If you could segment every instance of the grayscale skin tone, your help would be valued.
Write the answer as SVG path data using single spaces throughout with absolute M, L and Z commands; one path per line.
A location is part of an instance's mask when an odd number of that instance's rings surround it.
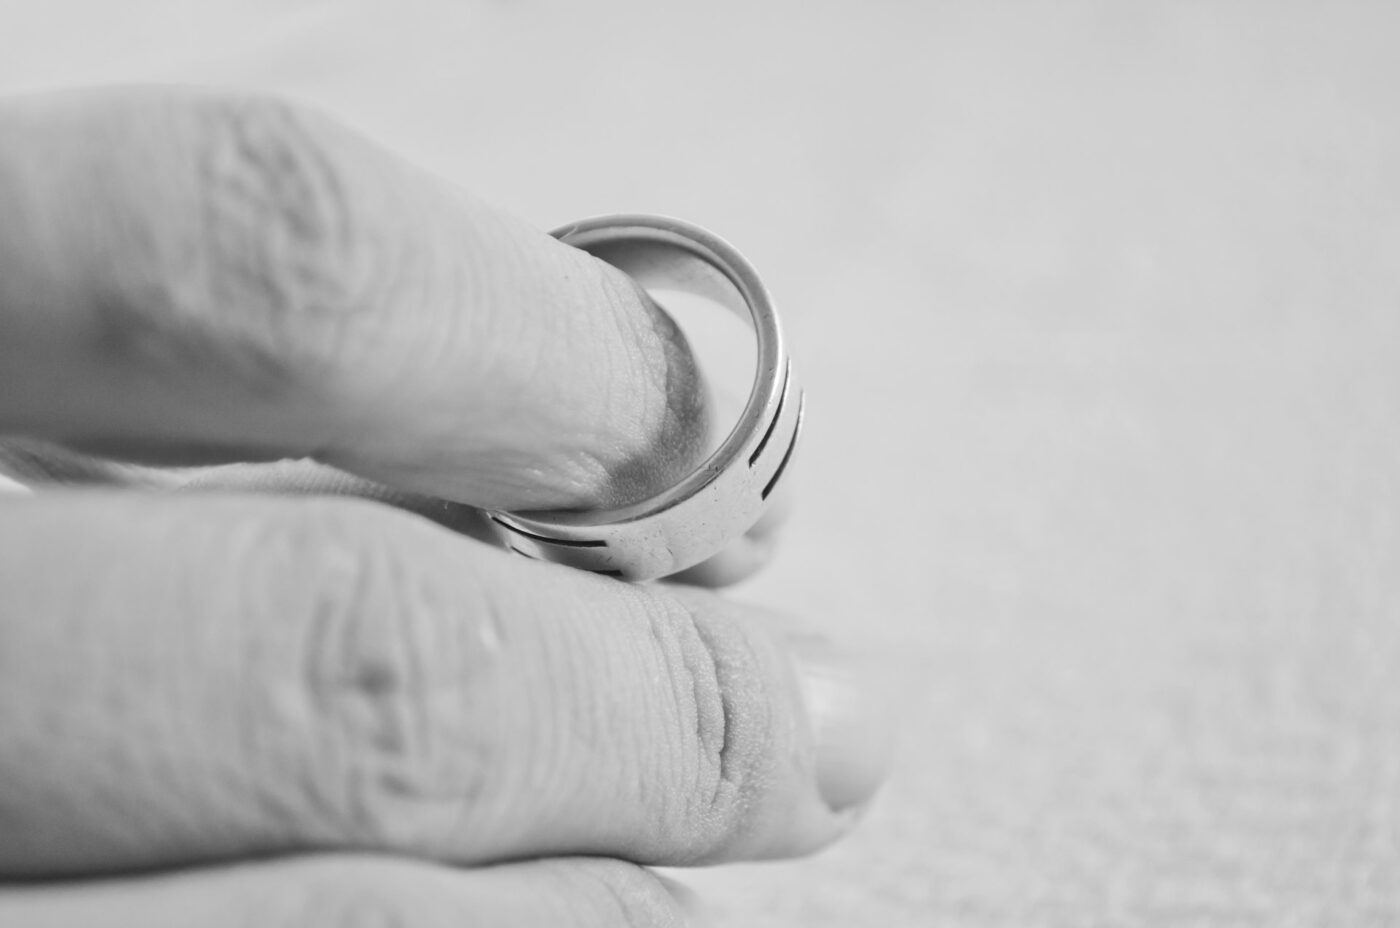
M 680 332 L 623 274 L 402 161 L 324 116 L 271 98 L 145 88 L 0 100 L 0 466 L 34 491 L 0 495 L 0 924 L 31 925 L 676 925 L 695 919 L 694 900 L 645 868 L 803 855 L 837 840 L 855 824 L 885 775 L 889 722 L 857 665 L 799 618 L 775 615 L 705 590 L 759 570 L 773 551 L 786 503 L 779 503 L 744 540 L 675 583 L 634 585 L 512 556 L 478 540 L 480 511 L 612 507 L 656 494 L 694 467 L 724 427 Z

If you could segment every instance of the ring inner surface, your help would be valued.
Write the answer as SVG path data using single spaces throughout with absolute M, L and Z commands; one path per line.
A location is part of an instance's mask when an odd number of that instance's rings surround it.
M 668 228 L 618 226 L 581 229 L 564 237 L 565 241 L 622 270 L 646 290 L 680 291 L 708 299 L 738 315 L 755 333 L 757 368 L 743 412 L 718 449 L 684 479 L 656 496 L 611 510 L 533 512 L 531 516 L 559 524 L 585 525 L 628 521 L 664 509 L 699 490 L 736 458 L 748 436 L 757 430 L 764 416 L 769 393 L 774 392 L 781 346 L 777 344 L 776 319 L 770 319 L 771 333 L 755 317 L 772 314 L 765 303 L 760 310 L 752 301 L 767 299 L 752 271 L 737 258 L 741 266 L 734 267 L 705 242 L 693 241 Z M 758 291 L 751 297 L 745 295 L 745 286 Z
M 688 249 L 677 247 L 669 243 L 645 240 L 623 240 L 607 242 L 585 248 L 589 253 L 625 272 L 646 290 L 660 289 L 680 291 L 708 299 L 724 307 L 739 317 L 752 329 L 754 324 L 747 300 L 727 274 L 704 257 Z

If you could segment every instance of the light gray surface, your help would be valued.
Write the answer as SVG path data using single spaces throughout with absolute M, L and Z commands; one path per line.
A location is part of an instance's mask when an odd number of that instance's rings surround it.
M 732 925 L 1379 925 L 1400 922 L 1400 243 L 1400 6 L 1378 3 L 1046 3 L 548 2 L 132 3 L 57 1 L 8 10 L 0 76 L 9 86 L 136 76 L 252 83 L 317 101 L 466 186 L 547 226 L 592 213 L 637 210 L 677 214 L 726 234 L 760 266 L 780 302 L 809 390 L 809 434 L 797 474 L 805 502 L 780 563 L 741 594 L 811 616 L 884 655 L 906 729 L 899 773 L 856 838 L 811 862 L 705 872 L 692 879 Z M 56 23 L 94 14 L 106 24 L 86 36 Z

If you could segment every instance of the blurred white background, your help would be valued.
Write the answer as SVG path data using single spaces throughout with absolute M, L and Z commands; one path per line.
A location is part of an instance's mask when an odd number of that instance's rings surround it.
M 884 659 L 906 729 L 898 774 L 855 837 L 815 860 L 686 874 L 732 925 L 1382 925 L 1400 921 L 1400 305 L 1400 6 L 1384 2 L 942 2 L 438 0 L 4 2 L 0 2 L 0 90 L 124 80 L 202 82 L 270 89 L 321 105 L 410 157 L 546 227 L 598 212 L 673 213 L 720 231 L 753 258 L 779 300 L 809 392 L 809 428 L 798 466 L 801 509 L 778 564 L 736 594 L 807 615 Z

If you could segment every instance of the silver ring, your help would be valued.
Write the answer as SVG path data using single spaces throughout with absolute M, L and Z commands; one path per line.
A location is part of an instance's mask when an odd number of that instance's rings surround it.
M 719 448 L 693 472 L 663 493 L 627 506 L 608 510 L 487 514 L 503 544 L 520 555 L 633 581 L 661 578 L 705 561 L 749 530 L 763 513 L 795 451 L 804 412 L 804 396 L 794 376 L 773 303 L 752 266 L 726 241 L 700 228 L 671 218 L 646 215 L 616 215 L 588 219 L 553 231 L 555 237 L 621 269 L 646 289 L 661 288 L 703 296 L 735 312 L 752 325 L 757 341 L 757 371 L 748 400 L 738 422 Z

